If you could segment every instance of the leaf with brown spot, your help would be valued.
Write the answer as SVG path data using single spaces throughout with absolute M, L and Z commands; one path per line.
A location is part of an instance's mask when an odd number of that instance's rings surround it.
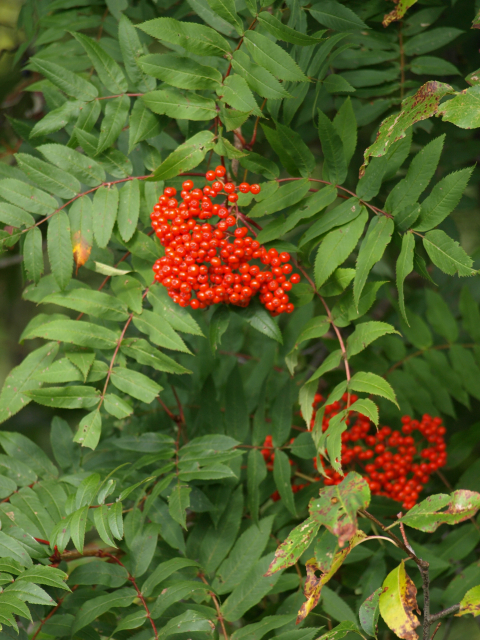
M 479 586 L 474 587 L 468 591 L 463 598 L 460 603 L 460 609 L 456 616 L 459 617 L 467 614 L 471 614 L 475 617 L 480 615 L 480 584 Z
M 310 514 L 313 520 L 325 526 L 330 532 L 338 537 L 338 541 L 340 548 L 353 537 L 357 530 L 357 510 L 366 508 L 370 502 L 370 490 L 368 484 L 358 473 L 350 472 L 339 485 L 321 489 L 319 498 L 311 500 L 309 507 Z
M 468 490 L 457 490 L 449 496 L 445 494 L 438 494 L 427 498 L 408 511 L 399 521 L 413 528 L 426 532 L 434 532 L 443 523 L 452 525 L 457 524 L 473 517 L 480 508 L 480 493 Z M 439 511 L 444 507 L 448 508 L 444 511 Z
M 414 629 L 421 624 L 413 611 L 419 612 L 416 600 L 417 589 L 405 570 L 403 559 L 399 566 L 387 575 L 382 586 L 384 590 L 379 599 L 380 613 L 386 624 L 397 636 L 403 640 L 417 640 L 418 636 Z
M 382 23 L 385 28 L 391 23 L 395 21 L 400 20 L 405 14 L 408 9 L 415 4 L 417 0 L 397 0 L 396 6 L 394 10 L 384 16 Z
M 301 622 L 319 602 L 323 586 L 330 580 L 340 567 L 351 550 L 366 538 L 366 534 L 359 529 L 352 538 L 349 545 L 336 554 L 330 569 L 327 573 L 322 573 L 318 578 L 315 573 L 320 570 L 319 566 L 315 558 L 310 559 L 306 564 L 307 577 L 304 586 L 304 594 L 307 599 L 302 605 L 298 613 L 297 620 L 297 625 Z
M 437 113 L 440 101 L 444 96 L 454 91 L 450 85 L 435 81 L 428 81 L 413 95 L 402 101 L 402 108 L 399 114 L 393 114 L 387 117 L 381 124 L 375 142 L 364 152 L 364 163 L 360 169 L 360 178 L 364 175 L 370 156 L 379 157 L 385 155 L 391 145 L 398 140 L 405 137 L 405 131 L 415 123 L 429 118 Z
M 287 538 L 276 550 L 275 555 L 265 575 L 269 576 L 278 571 L 286 568 L 295 564 L 298 559 L 310 544 L 312 539 L 317 533 L 321 525 L 310 518 L 307 518 L 305 521 L 293 529 Z

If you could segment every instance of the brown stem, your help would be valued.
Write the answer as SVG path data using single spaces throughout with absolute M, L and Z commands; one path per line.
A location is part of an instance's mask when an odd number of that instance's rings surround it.
M 97 407 L 97 411 L 99 411 L 104 401 L 110 379 L 116 359 L 127 330 L 133 318 L 134 314 L 133 311 L 129 316 L 124 326 L 120 336 L 117 342 L 115 350 L 111 359 L 104 386 L 100 401 Z M 144 291 L 142 297 L 142 301 L 144 300 L 149 290 L 148 286 Z
M 394 217 L 392 214 L 372 205 L 369 203 L 361 199 L 357 194 L 346 188 L 329 181 L 321 180 L 319 179 L 309 178 L 309 182 L 315 182 L 327 185 L 333 186 L 337 189 L 343 190 L 345 192 L 349 194 L 353 197 L 358 198 L 361 204 L 369 208 L 377 215 L 383 215 L 386 217 L 393 219 Z M 276 180 L 280 183 L 282 182 L 298 180 L 302 180 L 304 178 L 285 178 Z
M 218 600 L 215 594 L 211 591 L 208 592 L 213 601 L 217 614 L 217 618 L 220 624 L 224 638 L 224 640 L 229 640 L 225 625 L 224 620 Z M 200 573 L 199 576 L 202 581 L 205 585 L 209 586 L 208 582 L 205 578 L 203 574 Z
M 31 640 L 35 640 L 42 629 L 45 623 L 57 612 L 64 600 L 68 594 L 63 595 L 57 602 L 56 606 L 50 611 L 46 617 L 41 620 L 39 625 L 32 637 Z M 71 593 L 78 588 L 78 585 L 74 585 L 71 590 Z
M 138 586 L 134 577 L 128 571 L 125 566 L 117 557 L 112 554 L 108 553 L 104 553 L 102 557 L 107 557 L 111 559 L 111 561 L 123 567 L 127 572 L 128 576 L 128 580 L 131 582 L 137 593 L 138 597 L 142 604 L 145 610 L 147 619 L 150 621 L 154 634 L 155 640 L 158 640 L 158 633 L 154 622 L 151 616 L 148 606 L 142 593 Z
M 447 608 L 440 612 L 436 614 L 430 616 L 430 620 L 432 623 L 453 613 L 454 613 L 458 612 L 460 608 L 460 604 L 455 604 L 448 608 Z

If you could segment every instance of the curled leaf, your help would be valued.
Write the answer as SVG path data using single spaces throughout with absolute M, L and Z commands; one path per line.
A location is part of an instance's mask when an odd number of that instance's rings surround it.
M 417 589 L 405 570 L 403 559 L 399 566 L 388 574 L 383 584 L 384 590 L 379 599 L 380 611 L 382 617 L 388 626 L 397 636 L 403 640 L 417 640 L 418 636 L 414 629 L 421 624 L 413 611 L 419 612 L 416 600 Z

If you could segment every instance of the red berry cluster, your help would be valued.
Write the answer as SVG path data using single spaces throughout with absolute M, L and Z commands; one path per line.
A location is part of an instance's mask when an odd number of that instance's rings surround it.
M 172 187 L 166 187 L 151 215 L 153 229 L 165 249 L 165 256 L 156 261 L 153 267 L 155 279 L 166 287 L 171 298 L 180 306 L 203 309 L 212 304 L 228 303 L 244 307 L 248 305 L 255 294 L 260 293 L 259 299 L 274 316 L 285 312 L 290 314 L 294 309 L 294 304 L 290 303 L 288 293 L 294 284 L 300 282 L 300 276 L 292 273 L 289 254 L 272 248 L 268 250 L 252 237 L 248 236 L 249 228 L 238 225 L 237 192 L 258 194 L 261 189 L 260 185 L 243 182 L 237 187 L 233 183 L 224 181 L 226 171 L 224 166 L 218 166 L 215 170 L 206 172 L 206 179 L 213 183 L 201 189 L 195 188 L 191 180 L 183 181 L 180 204 L 176 198 L 177 190 Z M 196 222 L 209 220 L 215 217 L 219 220 L 214 224 Z M 216 197 L 222 197 L 222 204 L 212 202 Z M 271 270 L 262 270 L 262 265 L 269 265 Z
M 401 431 L 385 426 L 375 433 L 371 433 L 372 424 L 367 416 L 354 412 L 350 412 L 346 422 L 349 427 L 353 418 L 354 424 L 342 434 L 342 465 L 345 470 L 354 470 L 359 472 L 369 484 L 372 494 L 385 496 L 402 503 L 403 508 L 407 510 L 414 506 L 433 472 L 445 465 L 447 458 L 445 438 L 446 431 L 441 419 L 424 414 L 421 421 L 412 419 L 408 416 L 403 416 Z M 347 393 L 341 400 L 326 406 L 322 422 L 322 430 L 326 431 L 329 425 L 330 419 L 346 408 Z M 325 466 L 325 461 L 321 459 L 325 476 L 323 480 L 325 486 L 338 485 L 344 478 L 341 474 Z M 267 436 L 262 453 L 267 462 L 273 459 L 271 436 Z M 313 405 L 315 410 L 323 399 L 321 395 L 316 394 Z M 295 493 L 306 485 L 294 484 L 292 488 Z M 353 395 L 349 398 L 351 403 L 359 399 Z M 311 430 L 315 421 L 315 411 L 310 426 Z M 279 499 L 275 492 L 271 499 Z

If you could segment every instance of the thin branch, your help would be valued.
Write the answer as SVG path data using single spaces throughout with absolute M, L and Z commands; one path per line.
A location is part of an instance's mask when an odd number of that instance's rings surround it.
M 440 345 L 434 345 L 430 347 L 423 349 L 418 350 L 406 356 L 390 367 L 383 377 L 386 377 L 392 372 L 403 365 L 404 363 L 413 358 L 420 356 L 429 351 L 450 349 L 451 345 L 449 344 L 444 344 Z M 459 345 L 465 348 L 472 348 L 476 346 L 475 343 L 466 343 Z
M 224 620 L 218 600 L 216 596 L 212 591 L 208 592 L 214 603 L 215 608 L 217 613 L 217 618 L 220 624 L 223 634 L 224 640 L 229 640 L 225 625 Z M 208 582 L 205 578 L 203 574 L 200 573 L 199 576 L 202 581 L 205 585 L 209 586 Z
M 115 556 L 109 553 L 104 553 L 102 557 L 107 557 L 111 559 L 115 563 L 123 567 L 127 572 L 128 576 L 128 580 L 131 582 L 137 593 L 138 597 L 142 604 L 145 610 L 147 619 L 150 621 L 154 634 L 155 640 L 158 640 L 158 633 L 154 622 L 151 616 L 148 606 L 144 597 L 136 582 L 135 578 L 130 573 L 126 568 L 124 564 Z
M 436 614 L 430 616 L 430 620 L 432 623 L 438 620 L 454 613 L 458 612 L 460 608 L 460 604 L 456 604 Z
M 68 594 L 63 595 L 57 602 L 56 606 L 51 610 L 47 616 L 40 621 L 40 623 L 32 637 L 31 640 L 35 640 L 42 629 L 45 623 L 57 612 L 64 600 Z M 78 588 L 78 585 L 74 585 L 70 592 L 72 592 Z

